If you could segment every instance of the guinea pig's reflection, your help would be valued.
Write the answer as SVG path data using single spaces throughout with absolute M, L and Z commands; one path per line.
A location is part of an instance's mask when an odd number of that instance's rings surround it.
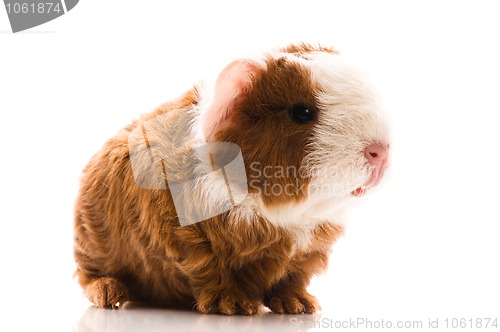
M 321 315 L 281 315 L 265 312 L 252 316 L 239 316 L 205 315 L 190 310 L 178 310 L 155 307 L 132 303 L 128 303 L 122 308 L 117 310 L 101 309 L 92 306 L 87 309 L 74 327 L 74 332 L 90 332 L 113 331 L 119 332 L 146 331 L 225 331 L 251 332 L 258 331 L 306 331 L 308 325 L 300 323 L 319 320 Z

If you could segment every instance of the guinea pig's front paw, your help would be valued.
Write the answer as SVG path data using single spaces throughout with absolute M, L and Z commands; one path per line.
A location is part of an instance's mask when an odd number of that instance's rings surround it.
M 196 304 L 198 311 L 204 314 L 210 314 L 219 313 L 225 315 L 232 315 L 236 314 L 249 315 L 253 315 L 257 313 L 261 303 L 258 301 L 250 300 L 237 290 L 227 289 L 220 291 L 203 290 L 197 298 Z
M 266 304 L 272 312 L 279 314 L 300 314 L 304 313 L 311 314 L 320 310 L 320 305 L 316 298 L 308 293 L 306 290 L 286 289 L 273 293 Z
M 94 280 L 89 284 L 85 288 L 85 293 L 91 302 L 93 302 L 97 307 L 102 308 L 107 308 L 114 309 L 118 308 L 118 305 L 122 306 L 128 299 L 128 291 L 125 285 L 124 285 L 119 281 L 115 278 L 106 277 L 102 277 Z

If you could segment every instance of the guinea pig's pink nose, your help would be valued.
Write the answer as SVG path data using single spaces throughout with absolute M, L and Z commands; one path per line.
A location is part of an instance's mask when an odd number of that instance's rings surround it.
M 368 161 L 370 165 L 380 168 L 384 168 L 387 164 L 389 153 L 389 148 L 387 145 L 377 144 L 371 144 L 365 148 L 364 152 L 365 156 Z

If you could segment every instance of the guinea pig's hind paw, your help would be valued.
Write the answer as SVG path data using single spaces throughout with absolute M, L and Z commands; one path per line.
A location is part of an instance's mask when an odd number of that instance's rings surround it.
M 299 292 L 284 292 L 278 295 L 275 295 L 269 299 L 269 303 L 267 305 L 272 312 L 279 314 L 303 314 L 301 313 L 312 314 L 317 312 L 320 310 L 320 306 L 316 298 L 305 291 Z
M 85 293 L 91 302 L 93 302 L 97 307 L 101 308 L 116 309 L 120 306 L 121 307 L 128 299 L 128 291 L 125 285 L 124 285 L 119 281 L 115 278 L 106 277 L 102 277 L 92 281 L 90 284 L 85 287 Z

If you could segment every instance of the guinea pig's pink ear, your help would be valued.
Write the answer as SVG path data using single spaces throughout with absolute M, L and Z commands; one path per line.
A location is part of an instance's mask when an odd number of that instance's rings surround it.
M 259 72 L 263 70 L 265 65 L 253 60 L 244 59 L 234 61 L 224 68 L 219 75 L 215 84 L 215 88 L 210 102 L 203 115 L 202 122 L 203 130 L 207 141 L 215 141 L 216 134 L 222 130 L 227 129 L 237 121 L 237 116 L 232 110 L 236 101 L 244 97 L 246 92 L 250 87 L 252 83 L 252 77 L 255 77 Z

